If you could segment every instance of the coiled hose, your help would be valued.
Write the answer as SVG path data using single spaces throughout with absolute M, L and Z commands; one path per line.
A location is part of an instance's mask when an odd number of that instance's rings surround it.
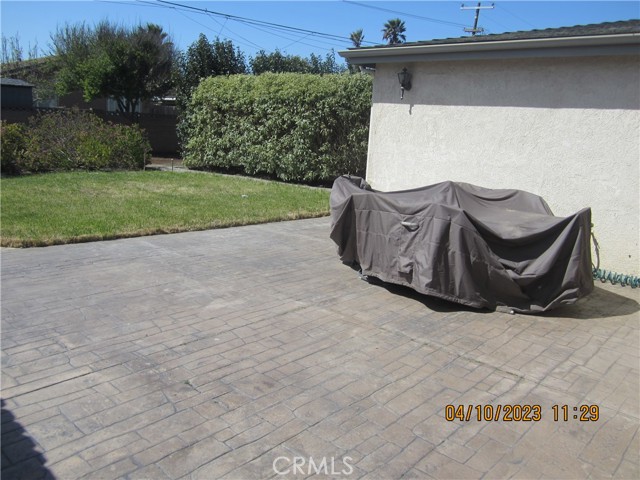
M 620 274 L 616 272 L 605 270 L 599 268 L 599 245 L 592 231 L 591 235 L 596 254 L 597 264 L 593 267 L 592 271 L 594 280 L 598 279 L 603 283 L 609 282 L 614 285 L 629 286 L 632 288 L 637 288 L 640 284 L 640 277 L 632 275 Z
M 608 281 L 614 285 L 619 284 L 622 286 L 631 286 L 631 288 L 637 288 L 640 284 L 640 277 L 635 276 L 631 275 L 619 274 L 618 273 L 601 269 L 596 269 L 594 266 L 593 271 L 593 279 L 600 279 L 602 283 L 606 283 Z

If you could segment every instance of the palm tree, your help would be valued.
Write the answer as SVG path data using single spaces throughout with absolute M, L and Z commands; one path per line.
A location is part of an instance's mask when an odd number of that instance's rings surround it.
M 388 20 L 384 25 L 383 34 L 382 38 L 387 41 L 389 45 L 396 44 L 404 43 L 406 40 L 406 36 L 403 34 L 406 30 L 405 26 L 405 22 L 397 18 Z
M 350 34 L 350 38 L 354 46 L 354 47 L 359 48 L 361 45 L 365 37 L 364 36 L 363 31 L 362 29 L 358 29 Z

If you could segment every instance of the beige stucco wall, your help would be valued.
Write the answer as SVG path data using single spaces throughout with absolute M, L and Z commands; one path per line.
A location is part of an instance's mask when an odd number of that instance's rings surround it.
M 587 206 L 592 208 L 595 234 L 600 244 L 600 266 L 623 273 L 639 275 L 640 159 L 640 57 L 616 57 L 476 61 L 424 62 L 413 64 L 378 64 L 375 74 L 367 173 L 367 179 L 374 188 L 385 191 L 411 188 L 447 180 L 461 181 L 492 188 L 518 188 L 537 193 L 545 198 L 556 215 L 565 216 Z M 406 66 L 413 75 L 413 87 L 400 101 L 400 91 L 396 73 Z

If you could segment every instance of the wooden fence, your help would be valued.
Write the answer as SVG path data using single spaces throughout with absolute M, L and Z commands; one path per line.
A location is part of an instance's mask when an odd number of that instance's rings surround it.
M 153 151 L 153 155 L 162 156 L 176 156 L 179 150 L 178 146 L 177 131 L 177 116 L 170 114 L 136 114 L 134 121 L 116 112 L 109 112 L 102 110 L 91 110 L 91 112 L 106 121 L 118 124 L 130 125 L 135 121 L 138 125 L 146 131 Z M 2 108 L 0 115 L 1 119 L 10 123 L 26 123 L 28 118 L 40 112 L 52 111 L 56 109 L 38 108 Z

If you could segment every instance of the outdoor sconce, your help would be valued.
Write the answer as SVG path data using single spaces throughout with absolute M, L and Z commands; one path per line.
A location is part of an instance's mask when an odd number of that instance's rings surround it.
M 403 71 L 397 73 L 398 78 L 401 88 L 401 100 L 403 99 L 405 90 L 410 90 L 412 85 L 411 84 L 411 75 L 408 71 L 406 67 L 401 70 Z

